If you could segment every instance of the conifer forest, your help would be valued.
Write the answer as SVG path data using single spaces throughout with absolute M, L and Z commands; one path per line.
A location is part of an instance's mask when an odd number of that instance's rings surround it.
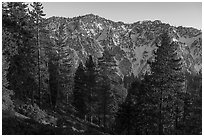
M 202 31 L 192 27 L 174 26 L 159 20 L 151 21 L 140 21 L 129 24 L 121 22 L 117 22 L 92 14 L 81 15 L 73 18 L 55 16 L 47 18 L 43 7 L 43 3 L 37 2 L 30 3 L 20 2 L 2 2 L 2 134 L 7 135 L 202 135 Z

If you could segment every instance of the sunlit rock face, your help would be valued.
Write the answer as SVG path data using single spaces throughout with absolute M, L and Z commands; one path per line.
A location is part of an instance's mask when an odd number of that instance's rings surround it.
M 147 72 L 151 71 L 147 62 L 154 60 L 154 53 L 161 41 L 160 36 L 164 31 L 167 31 L 172 40 L 178 42 L 180 46 L 182 52 L 181 54 L 185 60 L 186 64 L 186 69 L 190 72 L 194 73 L 198 73 L 202 68 L 202 31 L 194 28 L 179 27 L 175 27 L 168 24 L 163 23 L 159 20 L 153 21 L 142 21 L 136 22 L 132 24 L 126 24 L 122 22 L 114 22 L 98 16 L 92 14 L 88 14 L 88 15 L 71 18 L 53 17 L 49 18 L 46 20 L 48 24 L 46 27 L 50 32 L 50 38 L 55 39 L 55 35 L 59 30 L 60 25 L 64 26 L 63 30 L 65 34 L 66 40 L 66 47 L 69 52 L 69 56 L 66 57 L 74 59 L 73 66 L 77 67 L 79 60 L 85 62 L 88 56 L 91 55 L 93 56 L 95 61 L 97 62 L 97 59 L 102 56 L 103 51 L 104 47 L 108 47 L 109 51 L 114 58 L 117 63 L 117 76 L 123 77 L 129 75 L 134 74 L 134 76 L 141 76 Z

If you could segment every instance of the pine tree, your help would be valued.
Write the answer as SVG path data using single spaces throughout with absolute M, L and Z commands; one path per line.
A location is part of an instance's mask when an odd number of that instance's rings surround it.
M 191 74 L 187 73 L 186 75 L 187 79 L 186 88 L 186 92 L 182 95 L 184 102 L 184 106 L 183 119 L 179 126 L 181 127 L 180 130 L 181 134 L 192 135 L 198 135 L 202 133 L 202 75 L 200 74 Z
M 35 86 L 34 74 L 35 72 L 34 68 L 35 64 L 34 62 L 35 58 L 33 54 L 34 47 L 32 43 L 33 41 L 32 28 L 29 23 L 30 18 L 27 12 L 28 10 L 27 4 L 20 2 L 9 2 L 3 4 L 3 18 L 2 22 L 3 26 L 3 46 L 4 54 L 9 62 L 10 62 L 10 66 L 9 68 L 7 77 L 10 84 L 10 88 L 17 94 L 14 95 L 20 99 L 26 99 L 34 90 L 31 86 Z
M 65 50 L 63 51 L 58 53 L 60 57 L 59 58 L 59 69 L 58 67 L 59 72 L 58 72 L 59 77 L 58 82 L 59 80 L 59 95 L 60 93 L 62 97 L 61 97 L 63 101 L 66 97 L 66 102 L 68 105 L 69 101 L 68 97 L 71 95 L 74 81 L 73 80 L 73 60 L 72 56 L 70 56 L 69 52 Z
M 141 105 L 141 100 L 142 98 L 141 93 L 142 93 L 140 88 L 141 84 L 139 81 L 135 80 L 131 85 L 129 89 L 128 90 L 128 94 L 124 103 L 121 104 L 118 112 L 117 113 L 115 122 L 115 132 L 119 134 L 129 134 L 127 135 L 134 134 L 140 134 L 139 131 L 139 127 L 143 125 L 140 125 L 139 123 L 140 119 L 144 120 L 143 119 L 142 117 L 139 117 L 139 113 L 142 112 Z
M 73 99 L 74 97 L 73 101 L 73 105 L 76 109 L 77 113 L 77 117 L 78 115 L 81 119 L 82 118 L 87 114 L 87 111 L 85 101 L 86 93 L 85 91 L 86 87 L 85 83 L 86 77 L 85 72 L 85 68 L 84 68 L 82 63 L 80 61 L 80 63 L 75 73 L 74 80 Z
M 51 98 L 50 101 L 51 99 L 52 108 L 55 108 L 56 106 L 58 94 L 59 82 L 58 83 L 59 79 L 59 73 L 58 68 L 59 70 L 58 65 L 59 67 L 58 62 L 58 54 L 54 51 L 50 53 L 49 58 L 48 66 L 49 76 L 49 87 L 51 95 L 50 94 Z
M 43 8 L 42 3 L 38 2 L 32 2 L 34 3 L 30 5 L 34 8 L 32 9 L 34 10 L 30 11 L 31 18 L 32 16 L 32 20 L 34 23 L 34 28 L 37 30 L 33 33 L 35 33 L 36 43 L 37 48 L 38 46 L 38 87 L 39 101 L 39 105 L 41 105 L 41 77 L 40 62 L 41 61 L 40 58 L 40 52 L 41 48 L 40 43 L 40 31 L 42 27 L 43 17 L 44 16 L 46 15 L 43 12 Z
M 72 66 L 73 60 L 69 50 L 66 46 L 67 46 L 67 37 L 65 31 L 65 24 L 66 23 L 62 22 L 59 27 L 59 30 L 55 32 L 55 37 L 53 45 L 54 45 L 53 50 L 57 50 L 55 51 L 58 52 L 58 61 L 57 59 L 58 65 L 58 89 L 59 93 L 58 93 L 61 99 L 59 100 L 63 101 L 65 97 L 68 105 L 68 96 L 72 93 L 70 93 L 72 88 L 73 82 L 73 78 L 72 74 L 73 68 Z
M 139 132 L 140 134 L 149 135 L 153 135 L 158 134 L 158 125 L 160 118 L 159 120 L 160 115 L 158 115 L 159 113 L 158 109 L 159 107 L 158 102 L 160 101 L 157 94 L 157 96 L 156 97 L 154 93 L 153 95 L 152 88 L 152 84 L 150 76 L 147 74 L 145 74 L 143 79 L 141 83 L 142 83 L 141 87 L 140 96 L 139 98 L 141 99 L 141 106 L 140 110 L 142 113 L 141 112 L 142 118 L 141 116 L 140 120 L 142 119 L 141 123 L 138 125 L 142 125 L 140 126 L 139 127 Z
M 142 80 L 135 78 L 133 83 L 131 83 L 129 88 L 128 90 L 128 94 L 125 100 L 125 102 L 121 104 L 118 113 L 117 111 L 115 127 L 115 132 L 119 134 L 135 134 L 139 135 L 156 134 L 154 125 L 157 121 L 153 118 L 157 116 L 152 113 L 156 109 L 151 107 L 151 104 L 155 103 L 153 101 L 152 103 L 152 98 L 151 94 L 148 93 L 148 86 L 146 82 L 146 74 L 143 80 Z
M 171 41 L 167 33 L 165 33 L 161 35 L 162 40 L 161 42 L 161 46 L 158 47 L 156 55 L 155 62 L 152 62 L 150 65 L 152 73 L 149 77 L 150 92 L 152 92 L 153 98 L 154 102 L 155 100 L 155 105 L 151 106 L 157 108 L 155 112 L 158 117 L 158 124 L 157 122 L 158 130 L 158 134 L 177 134 L 176 132 L 178 125 L 179 120 L 180 122 L 183 106 L 183 102 L 179 95 L 180 93 L 184 91 L 184 74 L 182 68 L 183 64 L 183 60 L 181 56 L 179 54 L 179 44 L 176 42 L 171 42 Z
M 85 66 L 86 68 L 86 80 L 84 81 L 86 84 L 87 88 L 85 89 L 86 91 L 86 107 L 88 112 L 90 113 L 91 121 L 92 123 L 92 119 L 96 112 L 96 108 L 97 104 L 96 105 L 97 101 L 96 103 L 97 100 L 96 95 L 97 97 L 96 89 L 97 83 L 96 79 L 97 81 L 97 72 L 96 65 L 93 61 L 91 54 L 86 62 Z
M 107 124 L 106 120 L 109 115 L 110 118 L 111 112 L 112 114 L 111 109 L 115 106 L 113 106 L 115 102 L 114 97 L 114 95 L 111 89 L 111 87 L 114 81 L 113 80 L 114 75 L 116 72 L 116 63 L 112 55 L 109 53 L 108 48 L 105 47 L 104 52 L 102 57 L 98 59 L 98 70 L 99 74 L 98 78 L 99 84 L 99 88 L 98 90 L 100 91 L 98 96 L 102 98 L 98 99 L 100 100 L 99 106 L 101 106 L 97 109 L 99 109 L 99 113 L 102 113 L 103 115 L 103 125 L 105 129 Z

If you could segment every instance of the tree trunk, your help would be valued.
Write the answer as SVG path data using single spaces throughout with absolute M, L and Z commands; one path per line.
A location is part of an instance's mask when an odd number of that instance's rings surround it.
M 30 99 L 31 97 L 31 103 L 33 107 L 34 103 L 34 90 L 33 85 L 31 85 L 31 89 L 29 90 L 31 90 L 31 94 L 29 94 Z M 30 82 L 32 82 L 31 80 Z
M 129 108 L 127 108 L 128 110 L 128 116 L 127 114 L 128 118 L 128 125 L 127 130 L 129 136 L 130 134 L 130 118 L 129 114 L 130 112 Z
M 177 135 L 178 122 L 178 106 L 176 107 L 176 111 L 175 124 L 175 129 L 173 130 L 177 131 L 174 133 Z
M 68 92 L 66 95 L 66 103 L 68 106 Z
M 34 104 L 34 91 L 32 87 L 32 91 L 31 100 L 33 106 Z
M 90 120 L 92 124 L 93 111 L 93 105 L 92 107 L 93 102 L 92 97 L 93 97 L 92 92 L 92 86 L 90 90 L 91 91 L 90 96 L 91 96 L 90 107 L 91 110 L 90 113 L 91 111 L 90 115 L 91 119 Z
M 160 93 L 160 100 L 159 113 L 159 135 L 163 135 L 163 129 L 162 116 L 162 102 L 163 104 L 162 100 L 163 101 L 162 97 L 163 99 L 162 95 L 163 97 L 162 92 L 161 90 Z
M 50 81 L 49 79 L 49 84 L 48 89 L 49 87 L 48 91 L 49 89 L 49 96 L 50 108 L 52 109 L 53 108 L 52 105 L 52 100 L 50 87 Z
M 104 130 L 106 127 L 106 112 L 105 108 L 106 110 L 105 106 L 106 108 L 106 103 L 105 90 L 104 91 L 104 100 L 103 109 L 104 113 L 103 117 L 104 121 L 103 120 Z
M 85 123 L 87 120 L 87 115 L 85 115 Z
M 91 114 L 91 121 L 89 122 L 93 123 L 93 116 Z
M 37 40 L 38 54 L 38 82 L 39 82 L 38 84 L 39 88 L 38 86 L 39 90 L 38 88 L 39 100 L 39 108 L 41 105 L 41 79 L 40 64 L 40 51 L 39 36 L 39 21 L 37 17 Z
M 184 109 L 183 120 L 184 130 L 184 134 L 186 134 L 186 127 L 187 121 L 186 123 L 187 110 L 187 98 L 185 94 L 184 103 Z
M 184 133 L 185 135 L 187 131 L 186 128 L 187 124 L 186 126 L 187 123 L 186 121 L 187 111 L 187 105 L 188 101 L 187 103 L 188 97 L 188 93 L 187 95 L 188 87 L 188 78 L 185 82 L 185 91 L 186 93 L 184 97 L 184 107 L 183 120 L 184 129 Z

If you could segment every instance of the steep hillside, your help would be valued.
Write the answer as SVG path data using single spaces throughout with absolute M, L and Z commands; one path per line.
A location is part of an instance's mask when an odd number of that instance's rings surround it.
M 69 53 L 74 61 L 74 67 L 78 66 L 78 60 L 85 61 L 90 53 L 96 60 L 102 56 L 103 51 L 103 47 L 108 47 L 110 53 L 114 56 L 118 66 L 118 70 L 117 74 L 122 78 L 126 75 L 130 75 L 132 73 L 136 76 L 140 76 L 147 71 L 149 71 L 149 67 L 147 63 L 148 59 L 150 61 L 154 58 L 153 54 L 156 49 L 156 45 L 159 45 L 160 41 L 159 35 L 164 31 L 168 31 L 173 41 L 178 41 L 178 42 L 183 50 L 183 56 L 186 61 L 186 66 L 187 70 L 193 72 L 198 73 L 202 68 L 201 63 L 202 51 L 201 53 L 202 39 L 202 34 L 201 30 L 193 29 L 195 28 L 176 27 L 163 23 L 159 20 L 153 21 L 141 21 L 131 24 L 126 24 L 122 22 L 114 22 L 98 16 L 92 14 L 88 14 L 88 15 L 71 18 L 52 17 L 47 19 L 47 28 L 50 32 L 50 36 L 52 39 L 56 39 L 56 35 L 59 31 L 59 26 L 64 26 L 64 31 L 66 39 L 66 46 Z
M 70 114 L 62 115 L 58 116 L 57 120 L 53 122 L 55 123 L 50 123 L 53 121 L 49 120 L 48 121 L 42 123 L 31 118 L 15 112 L 15 114 L 11 117 L 12 116 L 7 116 L 3 114 L 2 125 L 4 127 L 2 130 L 2 134 L 5 135 L 85 135 L 83 134 L 92 135 L 99 135 L 110 134 L 105 132 L 104 132 L 103 128 L 101 128 L 98 126 L 94 124 L 75 117 L 74 116 L 70 116 Z M 52 116 L 53 118 L 53 113 Z

